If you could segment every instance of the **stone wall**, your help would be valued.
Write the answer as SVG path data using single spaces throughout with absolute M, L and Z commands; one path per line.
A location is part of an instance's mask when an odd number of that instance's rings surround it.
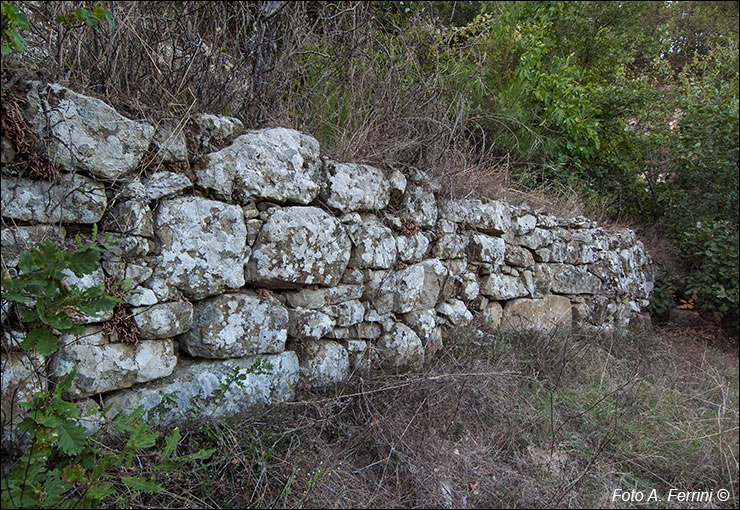
M 154 126 L 126 119 L 104 103 L 56 85 L 30 82 L 27 86 L 28 107 L 24 115 L 63 174 L 52 182 L 31 179 L 15 162 L 15 149 L 8 139 L 2 139 L 2 270 L 15 271 L 19 251 L 46 237 L 61 242 L 88 233 L 93 224 L 123 240 L 116 252 L 105 254 L 101 270 L 78 282 L 71 273 L 68 283 L 89 286 L 111 279 L 129 278 L 135 289 L 127 304 L 143 340 L 132 346 L 103 327 L 110 314 L 88 320 L 86 336 L 60 338 L 62 347 L 47 366 L 52 380 L 78 367 L 71 394 L 76 400 L 94 397 L 117 410 L 156 406 L 166 393 L 174 392 L 179 405 L 163 418 L 168 420 L 187 410 L 192 396 L 206 397 L 238 367 L 248 375 L 243 386 L 233 385 L 220 405 L 206 410 L 215 416 L 240 410 L 254 403 L 290 399 L 300 385 L 315 387 L 343 381 L 352 370 L 375 365 L 397 370 L 420 369 L 442 347 L 445 327 L 467 324 L 477 315 L 491 328 L 623 328 L 642 319 L 654 283 L 650 258 L 631 230 L 609 233 L 584 217 L 559 218 L 531 208 L 494 201 L 439 199 L 440 185 L 420 170 L 408 174 L 322 158 L 318 141 L 306 134 L 282 128 L 245 132 L 238 119 L 198 115 L 185 129 L 175 121 Z M 10 389 L 28 393 L 44 383 L 29 377 L 31 361 L 17 352 L 20 333 L 3 327 L 3 414 Z M 248 371 L 259 355 L 271 365 L 270 370 Z M 158 153 L 156 164 L 141 165 L 147 151 Z

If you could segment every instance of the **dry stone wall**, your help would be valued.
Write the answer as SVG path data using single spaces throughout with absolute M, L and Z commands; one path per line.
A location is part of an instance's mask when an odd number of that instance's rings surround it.
M 27 83 L 27 119 L 63 174 L 53 182 L 33 180 L 15 165 L 13 144 L 3 138 L 2 211 L 2 269 L 15 272 L 20 251 L 47 237 L 60 242 L 88 231 L 93 222 L 123 241 L 115 252 L 105 254 L 102 269 L 78 282 L 70 272 L 69 284 L 96 285 L 106 278 L 130 280 L 135 288 L 127 303 L 143 339 L 136 345 L 121 342 L 103 326 L 110 313 L 89 320 L 85 336 L 60 338 L 62 349 L 49 361 L 49 376 L 54 379 L 78 368 L 70 395 L 81 400 L 93 397 L 115 411 L 159 405 L 164 394 L 173 394 L 177 404 L 162 420 L 176 420 L 198 396 L 202 402 L 237 369 L 249 374 L 243 385 L 233 385 L 219 405 L 207 410 L 215 416 L 235 412 L 257 403 L 291 398 L 300 385 L 315 387 L 341 382 L 352 370 L 373 366 L 419 370 L 443 346 L 445 328 L 468 324 L 478 315 L 490 328 L 622 328 L 643 320 L 654 281 L 650 258 L 632 231 L 608 232 L 584 217 L 559 218 L 529 207 L 474 199 L 446 201 L 439 198 L 440 186 L 421 171 L 404 173 L 322 158 L 318 141 L 306 134 L 282 128 L 245 132 L 239 120 L 203 114 L 186 130 L 177 130 L 171 122 L 156 126 L 128 120 L 106 104 L 54 84 Z M 3 329 L 3 414 L 10 389 L 27 393 L 43 384 L 30 376 L 35 366 L 16 352 L 22 333 Z M 156 152 L 163 164 L 141 168 L 147 150 Z M 248 371 L 259 357 L 271 365 L 270 370 Z

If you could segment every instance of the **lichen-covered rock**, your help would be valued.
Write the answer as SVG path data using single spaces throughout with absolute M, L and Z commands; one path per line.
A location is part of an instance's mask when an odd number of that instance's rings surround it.
M 173 301 L 173 302 L 162 303 L 149 307 L 133 308 L 132 311 L 133 318 L 143 337 L 147 339 L 158 339 L 171 338 L 189 330 L 193 323 L 193 305 L 188 302 Z
M 421 340 L 411 328 L 401 323 L 396 323 L 395 327 L 390 331 L 381 336 L 377 344 L 379 356 L 383 365 L 396 369 L 405 370 L 420 370 L 424 364 L 425 353 L 423 345 Z
M 192 182 L 185 174 L 166 171 L 160 171 L 147 176 L 144 180 L 142 184 L 145 191 L 145 198 L 150 201 L 172 196 L 192 186 Z
M 504 240 L 500 238 L 496 238 L 482 234 L 475 233 L 470 235 L 470 240 L 467 249 L 468 259 L 472 262 L 484 262 L 493 264 L 496 267 L 504 262 L 506 251 L 506 246 Z
M 252 254 L 246 266 L 247 281 L 260 285 L 276 288 L 294 288 L 300 285 L 316 284 L 330 286 L 338 284 L 348 264 L 351 251 L 351 242 L 342 224 L 335 218 L 315 207 L 291 207 L 275 211 L 265 223 L 254 245 Z
M 528 330 L 532 329 L 544 332 L 551 332 L 556 329 L 560 331 L 570 331 L 572 323 L 571 301 L 563 296 L 550 295 L 540 299 L 515 299 L 507 302 L 503 310 L 502 327 L 519 330 Z
M 470 240 L 469 235 L 459 233 L 457 224 L 449 220 L 443 218 L 438 220 L 436 229 L 437 237 L 433 247 L 432 253 L 436 257 L 445 259 L 450 258 L 461 258 L 465 256 L 466 249 Z
M 33 352 L 3 352 L 2 361 L 1 395 L 2 425 L 3 444 L 9 438 L 8 434 L 14 429 L 27 414 L 27 410 L 19 405 L 21 402 L 30 401 L 35 393 L 47 390 L 47 380 L 44 373 L 44 361 L 43 357 Z
M 244 285 L 244 263 L 246 248 L 246 229 L 240 207 L 198 197 L 182 197 L 163 201 L 157 209 L 155 220 L 155 232 L 161 246 L 161 259 L 155 267 L 155 273 L 170 281 L 187 296 L 194 299 L 199 299 L 222 292 L 228 288 L 238 288 Z
M 432 307 L 436 304 L 447 270 L 438 259 L 429 259 L 397 272 L 394 279 L 395 295 L 393 302 L 393 311 L 399 313 L 407 313 L 413 311 Z
M 99 286 L 104 284 L 104 273 L 101 268 L 97 268 L 91 273 L 78 277 L 69 269 L 61 270 L 65 276 L 64 283 L 71 287 L 74 287 L 81 291 L 87 290 L 93 287 Z M 104 310 L 97 313 L 93 316 L 86 316 L 76 319 L 80 322 L 85 324 L 100 322 L 108 320 L 113 317 L 113 310 Z
M 400 213 L 403 217 L 410 218 L 416 221 L 421 228 L 431 228 L 435 226 L 438 218 L 438 207 L 435 198 L 433 194 L 425 190 L 420 186 L 409 185 Z
M 597 277 L 587 271 L 586 267 L 563 264 L 550 264 L 553 271 L 553 277 L 551 287 L 552 292 L 562 294 L 598 294 L 601 288 L 601 280 Z
M 440 208 L 440 217 L 456 223 L 464 222 L 471 228 L 485 234 L 502 234 L 510 230 L 511 226 L 511 216 L 508 204 L 496 201 L 492 201 L 488 203 L 484 203 L 479 200 L 451 200 L 443 204 Z
M 138 264 L 126 261 L 120 258 L 114 258 L 102 261 L 102 267 L 106 274 L 114 280 L 128 280 L 133 288 L 150 278 L 154 270 L 146 265 Z
M 437 325 L 437 315 L 435 309 L 430 309 L 420 310 L 401 315 L 401 320 L 415 332 L 422 342 L 424 349 L 426 360 L 431 359 L 443 346 L 441 329 Z
M 349 355 L 344 346 L 337 342 L 329 340 L 315 340 L 306 342 L 305 348 L 300 357 L 300 372 L 301 378 L 308 387 L 315 388 L 343 382 L 349 372 Z
M 403 173 L 397 170 L 393 170 L 388 178 L 389 186 L 390 186 L 389 205 L 393 207 L 398 207 L 402 202 L 407 185 L 407 180 Z
M 235 139 L 231 145 L 217 152 L 206 155 L 202 163 L 195 168 L 195 175 L 198 184 L 213 191 L 216 196 L 229 201 L 233 198 L 244 204 L 252 200 L 270 200 L 282 203 L 287 202 L 306 204 L 312 202 L 318 193 L 320 173 L 319 144 L 314 138 L 294 130 L 282 128 L 272 128 L 245 134 Z
M 149 237 L 153 237 L 153 231 L 152 214 L 148 204 L 138 200 L 133 199 L 120 203 L 108 208 L 103 218 L 102 228 L 107 231 L 131 235 Z
M 246 294 L 225 294 L 199 301 L 194 307 L 192 328 L 179 337 L 180 347 L 191 355 L 208 358 L 226 358 L 241 357 L 264 353 L 278 353 L 284 351 L 289 319 L 288 311 L 275 298 Z
M 342 212 L 365 211 L 370 212 L 383 209 L 387 206 L 390 198 L 390 184 L 381 171 L 376 168 L 366 165 L 328 161 L 326 165 L 328 184 L 326 194 L 326 202 L 329 206 Z
M 135 345 L 123 343 L 70 343 L 61 348 L 51 359 L 49 368 L 51 377 L 58 379 L 69 373 L 76 367 L 77 370 L 69 392 L 71 398 L 77 399 L 105 392 L 129 387 L 136 384 L 164 377 L 172 373 L 177 361 L 172 340 L 144 340 Z
M 14 226 L 2 229 L 0 233 L 0 246 L 2 249 L 2 258 L 3 264 L 7 267 L 16 267 L 18 263 L 18 259 L 21 251 L 30 250 L 43 241 L 48 239 L 52 241 L 58 246 L 63 243 L 66 233 L 64 228 L 56 225 L 42 225 L 20 226 Z
M 193 415 L 215 419 L 226 416 L 234 416 L 257 404 L 269 404 L 292 399 L 298 382 L 299 373 L 298 360 L 295 352 L 287 351 L 280 354 L 212 361 L 193 359 L 181 359 L 170 376 L 136 387 L 115 392 L 106 396 L 104 404 L 111 407 L 107 416 L 112 417 L 120 412 L 130 413 L 141 404 L 147 411 L 158 406 L 166 395 L 175 400 L 166 414 L 148 413 L 145 417 L 151 424 L 170 424 L 179 422 Z M 228 388 L 221 399 L 212 399 L 214 391 L 229 382 Z M 238 376 L 245 376 L 238 383 L 232 379 L 235 369 L 239 370 Z
M 453 326 L 461 326 L 469 324 L 473 319 L 472 313 L 468 310 L 463 301 L 456 299 L 448 299 L 447 301 L 437 304 L 436 310 L 439 315 L 446 318 Z
M 316 310 L 300 308 L 288 309 L 289 315 L 289 319 L 287 333 L 293 338 L 309 340 L 318 340 L 327 336 L 335 326 L 336 322 L 334 318 L 320 311 Z
M 361 222 L 357 223 L 351 223 L 348 227 L 349 234 L 353 245 L 348 267 L 357 268 L 387 269 L 394 266 L 396 261 L 396 241 L 391 230 L 383 224 L 376 216 L 369 214 L 363 214 Z
M 56 84 L 43 84 L 39 82 L 29 82 L 27 117 L 32 128 L 48 144 L 50 159 L 67 170 L 81 169 L 102 178 L 117 179 L 135 169 L 148 148 L 154 132 L 154 127 L 148 124 L 127 119 L 100 100 L 79 94 Z
M 397 254 L 399 259 L 403 262 L 408 264 L 412 264 L 420 262 L 426 258 L 429 252 L 430 244 L 428 235 L 423 232 L 416 232 L 415 234 L 408 236 L 401 235 L 396 238 Z
M 364 291 L 363 285 L 336 285 L 338 286 L 328 288 L 308 289 L 304 289 L 294 292 L 286 292 L 285 294 L 288 304 L 292 307 L 296 308 L 321 309 L 325 307 L 361 298 Z
M 495 300 L 505 300 L 528 296 L 529 292 L 525 283 L 520 277 L 506 274 L 502 274 L 492 273 L 485 278 L 481 286 L 480 293 Z
M 531 250 L 536 250 L 543 247 L 546 247 L 552 243 L 553 237 L 551 231 L 539 228 L 534 228 L 536 229 L 525 235 L 515 237 L 515 242 L 520 245 L 530 249 Z
M 55 182 L 37 181 L 21 177 L 3 175 L 0 181 L 0 203 L 2 216 L 19 220 L 47 223 L 83 223 L 87 224 L 98 223 L 105 212 L 107 201 L 103 185 L 79 174 L 63 174 Z
M 513 233 L 517 235 L 524 235 L 528 234 L 534 230 L 537 225 L 537 218 L 530 214 L 526 214 L 516 218 L 512 220 Z

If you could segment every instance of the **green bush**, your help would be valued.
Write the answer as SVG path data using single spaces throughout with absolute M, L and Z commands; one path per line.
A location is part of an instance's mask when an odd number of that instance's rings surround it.
M 104 446 L 99 437 L 94 441 L 79 422 L 81 411 L 77 404 L 64 400 L 64 394 L 70 389 L 75 373 L 74 369 L 50 391 L 35 392 L 30 401 L 21 403 L 28 413 L 17 428 L 16 434 L 29 434 L 31 447 L 8 474 L 3 470 L 1 498 L 2 508 L 97 508 L 107 497 L 118 498 L 117 504 L 128 504 L 121 499 L 141 492 L 150 493 L 162 491 L 163 487 L 156 482 L 155 473 L 171 472 L 188 462 L 209 458 L 215 450 L 200 450 L 189 455 L 177 456 L 176 449 L 181 438 L 178 428 L 173 429 L 158 446 L 160 432 L 152 431 L 142 418 L 145 411 L 142 405 L 130 415 L 120 414 L 111 422 L 111 429 L 125 437 L 125 444 L 121 450 Z M 80 334 L 84 328 L 77 319 L 105 310 L 110 310 L 119 299 L 106 294 L 102 285 L 82 292 L 65 284 L 63 270 L 70 269 L 78 278 L 99 269 L 99 254 L 107 249 L 108 245 L 97 241 L 95 228 L 92 243 L 70 252 L 61 250 L 49 240 L 30 251 L 22 251 L 19 260 L 19 276 L 2 275 L 2 300 L 24 307 L 20 319 L 27 329 L 22 348 L 46 356 L 58 350 L 56 335 L 63 333 Z M 140 469 L 141 476 L 132 475 L 133 460 L 140 450 L 148 450 L 147 461 Z M 94 409 L 83 418 L 102 411 Z

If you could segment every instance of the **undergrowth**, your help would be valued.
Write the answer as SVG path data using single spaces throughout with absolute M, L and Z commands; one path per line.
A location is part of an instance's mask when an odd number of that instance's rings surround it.
M 623 335 L 574 333 L 558 336 L 529 333 L 482 334 L 471 328 L 450 332 L 441 355 L 424 374 L 396 376 L 373 372 L 355 373 L 343 387 L 299 394 L 297 401 L 216 422 L 192 421 L 183 428 L 182 450 L 217 449 L 211 460 L 172 474 L 164 491 L 156 494 L 138 494 L 131 502 L 133 507 L 169 506 L 216 507 L 632 507 L 669 507 L 702 506 L 667 500 L 670 490 L 714 492 L 713 506 L 734 509 L 738 503 L 738 353 L 705 343 L 700 336 L 667 330 Z M 653 488 L 664 501 L 642 504 L 613 500 L 614 489 L 644 491 L 646 497 Z M 721 489 L 727 490 L 727 501 L 716 499 Z

